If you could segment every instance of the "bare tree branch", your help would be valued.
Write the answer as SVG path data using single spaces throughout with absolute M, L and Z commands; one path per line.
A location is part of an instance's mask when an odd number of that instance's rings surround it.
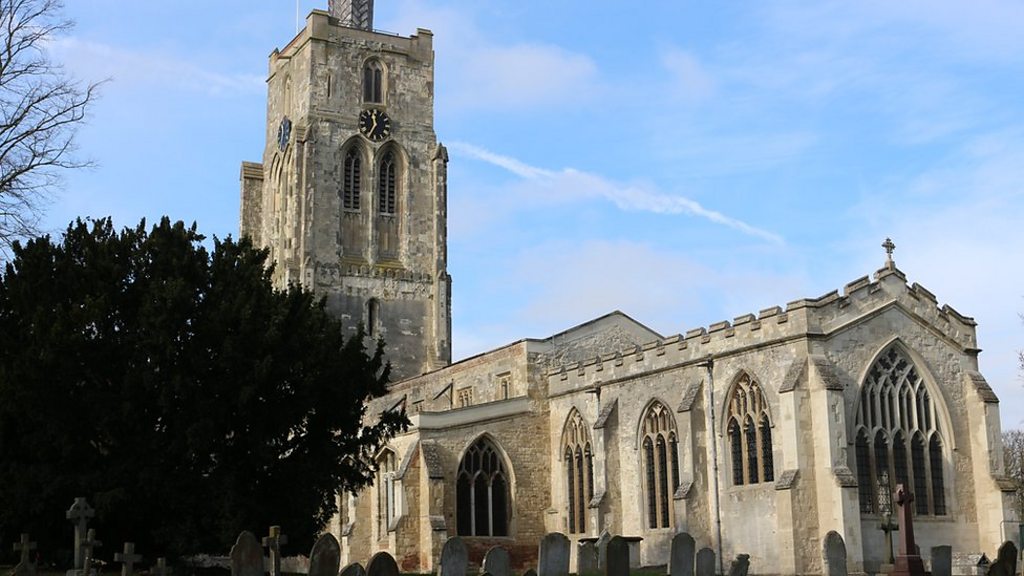
M 62 0 L 0 0 L 0 256 L 7 252 L 14 241 L 39 234 L 39 223 L 53 189 L 60 184 L 62 170 L 88 166 L 89 162 L 74 158 L 76 131 L 97 95 L 98 84 L 81 84 L 70 77 L 61 66 L 49 60 L 44 45 L 55 36 L 70 29 L 73 23 L 61 17 Z

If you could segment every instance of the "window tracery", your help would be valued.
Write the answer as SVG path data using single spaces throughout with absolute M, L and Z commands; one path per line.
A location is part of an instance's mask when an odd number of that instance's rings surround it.
M 509 517 L 509 481 L 502 456 L 488 438 L 482 437 L 469 448 L 461 461 L 457 477 L 456 491 L 457 509 L 457 531 L 460 536 L 507 536 Z
M 570 534 L 586 533 L 586 512 L 593 495 L 593 455 L 588 426 L 579 411 L 573 408 L 567 418 L 562 437 L 562 449 L 566 480 L 566 496 L 568 515 L 568 530 Z
M 641 433 L 641 441 L 645 483 L 644 489 L 646 494 L 648 527 L 652 529 L 672 527 L 672 518 L 670 502 L 678 485 L 678 456 L 676 450 L 678 445 L 674 419 L 666 406 L 658 401 L 654 401 L 647 409 L 644 415 Z
M 740 485 L 774 481 L 774 466 L 772 434 L 768 404 L 758 383 L 745 373 L 737 379 L 731 390 L 728 398 L 727 433 L 729 437 L 733 485 Z
M 360 210 L 360 189 L 362 176 L 360 155 L 356 148 L 352 147 L 346 153 L 343 163 L 342 202 L 344 209 L 356 211 Z
M 385 77 L 384 68 L 379 60 L 373 59 L 366 62 L 363 69 L 363 101 L 366 103 L 375 103 L 379 104 L 383 103 L 384 85 Z
M 386 449 L 377 457 L 377 478 L 376 484 L 377 488 L 378 512 L 377 516 L 378 524 L 378 538 L 382 538 L 387 535 L 390 524 L 396 516 L 396 492 L 395 488 L 396 482 L 396 456 L 394 452 Z
M 944 488 L 942 437 L 937 422 L 934 403 L 917 368 L 896 343 L 882 353 L 869 370 L 861 390 L 860 403 L 856 416 L 857 443 L 856 460 L 861 513 L 876 514 L 892 510 L 883 510 L 882 498 L 871 498 L 873 494 L 891 494 L 898 483 L 902 483 L 915 493 L 915 513 L 919 515 L 947 515 Z M 874 437 L 872 450 L 867 450 L 868 437 Z

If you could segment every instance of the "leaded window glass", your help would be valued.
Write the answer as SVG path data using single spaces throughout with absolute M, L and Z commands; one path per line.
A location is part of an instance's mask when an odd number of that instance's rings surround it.
M 743 373 L 733 385 L 727 398 L 728 416 L 727 433 L 729 437 L 732 471 L 733 485 L 755 484 L 774 480 L 774 460 L 772 452 L 771 423 L 767 402 L 760 386 L 749 374 Z
M 457 522 L 458 535 L 473 536 L 508 536 L 509 499 L 507 475 L 503 458 L 489 439 L 485 437 L 476 441 L 467 451 L 460 464 L 456 482 Z
M 675 435 L 675 422 L 671 413 L 665 405 L 655 400 L 646 410 L 642 422 L 643 465 L 646 479 L 644 487 L 648 509 L 648 528 L 668 528 L 672 526 L 672 513 L 671 500 L 678 485 L 678 474 L 673 474 L 672 470 L 678 467 L 677 443 L 671 440 Z

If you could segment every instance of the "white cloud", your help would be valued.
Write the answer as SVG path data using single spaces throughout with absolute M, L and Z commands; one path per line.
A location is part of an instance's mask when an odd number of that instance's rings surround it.
M 107 44 L 84 40 L 74 37 L 62 37 L 52 42 L 48 48 L 61 62 L 79 78 L 94 80 L 108 78 L 114 81 L 118 89 L 141 88 L 150 89 L 154 86 L 213 95 L 241 95 L 248 96 L 265 92 L 265 79 L 255 74 L 234 74 L 211 71 L 196 63 L 157 53 L 129 51 Z
M 571 199 L 604 198 L 621 210 L 647 212 L 670 215 L 687 215 L 699 217 L 709 221 L 776 244 L 783 244 L 784 240 L 778 234 L 761 229 L 717 211 L 706 208 L 699 203 L 683 196 L 663 193 L 653 186 L 615 182 L 601 176 L 570 168 L 554 171 L 531 166 L 514 158 L 498 154 L 467 143 L 455 142 L 449 146 L 452 150 L 466 156 L 492 164 L 537 184 L 541 189 L 543 197 L 550 199 Z

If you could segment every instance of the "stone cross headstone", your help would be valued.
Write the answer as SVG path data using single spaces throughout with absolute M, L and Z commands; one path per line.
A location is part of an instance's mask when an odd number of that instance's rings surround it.
M 442 547 L 439 565 L 439 572 L 438 576 L 465 576 L 468 568 L 468 552 L 464 542 L 459 536 L 452 536 L 447 539 Z
M 823 540 L 822 553 L 824 572 L 824 576 L 847 576 L 848 571 L 847 564 L 847 551 L 844 539 L 837 531 L 829 531 Z
M 539 547 L 538 566 L 538 576 L 567 576 L 569 572 L 570 552 L 570 540 L 563 534 L 555 532 L 547 534 L 542 540 Z
M 87 529 L 86 536 L 80 543 L 83 553 L 84 574 L 87 576 L 91 572 L 95 549 L 96 548 L 102 547 L 102 542 L 97 539 L 95 535 L 95 529 Z
M 337 576 L 339 570 L 341 549 L 337 540 L 331 533 L 325 533 L 318 538 L 313 547 L 310 553 L 309 562 L 308 576 Z
M 989 566 L 987 574 L 990 576 L 1016 576 L 1016 570 L 1018 550 L 1015 544 L 1011 541 L 1006 541 L 998 549 L 996 560 Z
M 230 552 L 231 576 L 264 576 L 264 561 L 262 548 L 254 534 L 248 531 L 243 531 L 238 537 Z
M 952 576 L 952 547 L 948 545 L 936 546 L 931 548 L 931 572 L 932 576 Z
M 738 554 L 736 558 L 730 564 L 729 576 L 747 576 L 749 571 L 749 554 Z
M 280 547 L 288 542 L 286 535 L 282 534 L 280 526 L 270 526 L 268 535 L 262 539 L 263 547 L 267 547 L 271 565 L 270 576 L 280 576 L 281 572 L 281 556 Z
M 510 557 L 508 552 L 505 548 L 498 546 L 494 546 L 487 551 L 483 559 L 482 570 L 492 576 L 513 576 L 510 567 Z
M 122 563 L 121 576 L 132 576 L 133 572 L 134 564 L 142 560 L 142 556 L 134 553 L 134 543 L 130 542 L 125 542 L 123 546 L 123 552 L 114 554 L 114 561 Z
M 353 562 L 345 566 L 341 571 L 338 576 L 366 576 L 366 572 L 362 565 L 357 562 Z
M 917 551 L 917 547 L 914 536 L 913 520 L 914 496 L 902 483 L 897 485 L 894 502 L 899 506 L 898 516 L 900 536 L 899 541 L 899 554 L 895 559 L 895 564 L 892 576 L 925 576 L 923 561 Z
M 604 569 L 605 576 L 629 576 L 630 569 L 629 544 L 620 536 L 614 536 L 608 541 L 606 556 L 606 563 Z
M 673 536 L 671 546 L 669 564 L 669 576 L 693 576 L 694 571 L 695 551 L 695 542 L 692 536 L 684 531 Z
M 71 520 L 74 524 L 75 528 L 74 543 L 74 566 L 75 570 L 79 570 L 83 569 L 84 557 L 81 545 L 82 541 L 86 537 L 88 520 L 96 515 L 94 509 L 89 505 L 84 497 L 77 497 L 71 506 L 66 512 L 66 519 Z
M 706 547 L 700 549 L 696 554 L 695 570 L 696 576 L 715 576 L 715 552 L 711 549 Z
M 396 562 L 393 556 L 384 550 L 375 554 L 370 560 L 366 569 L 366 576 L 401 576 Z
M 30 558 L 32 550 L 36 548 L 37 544 L 30 541 L 30 536 L 26 533 L 21 533 L 19 542 L 13 544 L 13 550 L 19 553 L 19 561 L 14 570 L 14 576 L 34 576 L 36 571 L 36 563 Z
M 156 565 L 151 569 L 153 576 L 170 576 L 171 572 L 168 567 L 166 562 L 166 558 L 162 557 L 158 557 L 156 561 Z
M 598 573 L 599 567 L 598 551 L 594 541 L 585 541 L 579 543 L 577 549 L 577 573 L 579 576 L 592 575 Z

